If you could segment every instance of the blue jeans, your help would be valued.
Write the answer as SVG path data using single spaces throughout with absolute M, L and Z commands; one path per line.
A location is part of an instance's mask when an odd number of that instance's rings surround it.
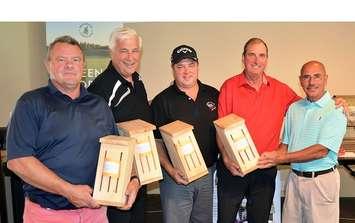
M 185 186 L 186 185 L 178 185 L 163 169 L 163 175 L 164 179 L 160 183 L 160 193 L 163 216 L 163 223 L 208 223 L 212 222 L 212 214 L 213 192 L 213 173 L 215 169 L 215 165 L 214 165 L 208 169 L 209 173 Z

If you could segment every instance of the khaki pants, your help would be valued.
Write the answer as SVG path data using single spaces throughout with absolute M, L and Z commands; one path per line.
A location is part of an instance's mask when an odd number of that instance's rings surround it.
M 291 171 L 289 175 L 286 187 L 286 195 L 283 209 L 282 222 L 285 223 L 339 223 L 339 202 L 340 180 L 339 171 L 336 169 L 332 172 L 312 178 L 300 177 Z

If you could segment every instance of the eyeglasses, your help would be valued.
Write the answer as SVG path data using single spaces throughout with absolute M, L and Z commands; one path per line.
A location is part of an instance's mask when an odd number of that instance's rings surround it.
M 307 81 L 311 80 L 318 81 L 322 78 L 322 75 L 317 73 L 318 74 L 311 75 L 307 74 L 303 75 L 300 76 L 301 81 Z

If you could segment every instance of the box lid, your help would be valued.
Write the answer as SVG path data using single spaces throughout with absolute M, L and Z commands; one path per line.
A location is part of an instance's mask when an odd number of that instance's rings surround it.
M 163 126 L 159 127 L 159 130 L 164 133 L 172 136 L 176 136 L 187 132 L 192 130 L 193 128 L 193 126 L 184 122 L 178 120 L 173 122 L 172 122 Z
M 122 130 L 129 133 L 130 135 L 132 134 L 141 133 L 149 131 L 152 131 L 156 129 L 155 125 L 149 123 L 140 119 L 134 119 L 136 120 L 132 120 L 124 122 L 117 123 L 117 127 Z
M 107 136 L 101 137 L 99 141 L 101 142 L 99 143 L 112 144 L 126 146 L 133 143 L 134 145 L 135 141 L 136 140 L 130 137 L 122 136 L 113 135 L 109 135 Z
M 223 129 L 230 128 L 239 125 L 244 124 L 245 120 L 242 118 L 238 116 L 233 113 L 230 114 L 219 119 L 214 121 L 214 124 Z

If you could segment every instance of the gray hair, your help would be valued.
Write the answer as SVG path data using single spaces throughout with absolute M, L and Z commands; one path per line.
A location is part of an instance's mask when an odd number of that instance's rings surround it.
M 131 37 L 137 37 L 139 41 L 139 49 L 143 48 L 142 47 L 142 39 L 135 30 L 128 27 L 119 27 L 115 29 L 114 29 L 111 34 L 109 40 L 109 49 L 112 50 L 114 49 L 116 44 L 117 40 L 123 39 Z
M 50 61 L 51 58 L 50 57 L 51 52 L 56 44 L 59 43 L 66 43 L 71 45 L 78 46 L 82 53 L 84 58 L 84 56 L 83 51 L 78 41 L 72 37 L 68 35 L 64 35 L 64 36 L 57 37 L 53 42 L 51 42 L 48 48 L 47 55 L 46 57 L 47 61 Z

